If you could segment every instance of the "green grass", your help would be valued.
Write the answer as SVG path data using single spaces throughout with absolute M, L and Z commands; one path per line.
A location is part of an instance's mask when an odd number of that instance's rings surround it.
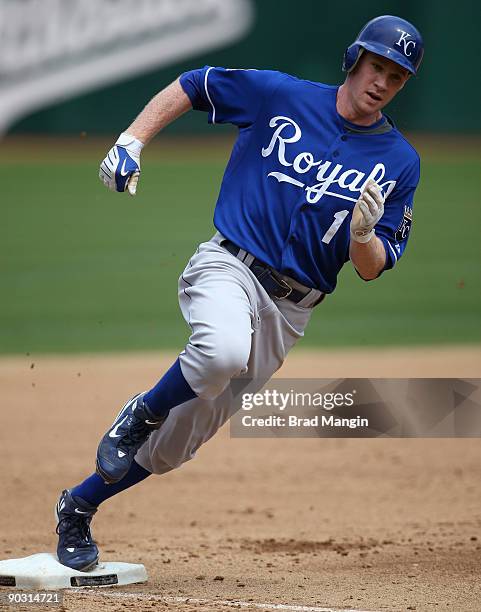
M 70 147 L 64 160 L 58 149 L 48 149 L 42 158 L 16 155 L 12 162 L 3 150 L 0 174 L 2 189 L 2 236 L 0 248 L 0 353 L 105 351 L 172 348 L 180 349 L 189 333 L 177 306 L 177 278 L 197 244 L 213 234 L 212 213 L 225 162 L 224 152 L 198 146 L 186 159 L 181 146 L 161 155 L 146 155 L 138 197 L 134 199 L 106 191 L 96 177 L 99 153 L 75 156 Z M 361 281 L 347 264 L 342 272 L 337 291 L 316 309 L 302 346 L 381 345 L 479 342 L 481 338 L 480 229 L 480 160 L 468 153 L 452 157 L 424 155 L 422 181 L 415 203 L 414 224 L 409 246 L 397 269 L 368 284 Z

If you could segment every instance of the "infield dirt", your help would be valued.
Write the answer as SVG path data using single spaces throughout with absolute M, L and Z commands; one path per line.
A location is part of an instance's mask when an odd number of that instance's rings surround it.
M 150 576 L 148 584 L 89 593 L 66 593 L 64 610 L 100 611 L 169 609 L 189 612 L 230 610 L 227 601 L 368 610 L 481 610 L 481 496 L 480 489 L 481 441 L 477 439 L 230 439 L 228 425 L 198 452 L 197 459 L 160 478 L 153 477 L 104 504 L 92 526 L 104 559 L 144 563 Z M 1 358 L 0 363 L 2 398 L 1 448 L 2 452 L 0 558 L 14 558 L 56 548 L 52 511 L 60 490 L 75 484 L 93 471 L 95 450 L 99 439 L 128 395 L 149 385 L 171 363 L 172 355 L 147 354 L 135 355 Z M 288 377 L 480 377 L 481 347 L 428 349 L 365 350 L 294 353 L 279 374 Z M 187 604 L 176 598 L 193 598 Z

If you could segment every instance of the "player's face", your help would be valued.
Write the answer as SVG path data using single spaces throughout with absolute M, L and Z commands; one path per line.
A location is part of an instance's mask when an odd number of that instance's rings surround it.
M 353 102 L 359 113 L 367 115 L 376 114 L 391 101 L 404 85 L 409 77 L 409 72 L 394 62 L 388 59 L 370 52 L 363 52 L 356 67 L 350 75 L 349 83 Z

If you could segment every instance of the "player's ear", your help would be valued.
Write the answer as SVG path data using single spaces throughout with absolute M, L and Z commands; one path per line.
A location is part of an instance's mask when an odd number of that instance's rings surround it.
M 411 76 L 411 73 L 406 71 L 406 74 L 405 74 L 401 85 L 400 87 L 400 91 L 403 88 Z

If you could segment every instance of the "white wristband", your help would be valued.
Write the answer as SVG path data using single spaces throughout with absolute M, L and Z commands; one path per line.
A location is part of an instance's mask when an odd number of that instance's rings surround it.
M 140 156 L 141 151 L 144 146 L 142 142 L 126 132 L 120 133 L 120 135 L 115 144 L 126 148 L 130 151 L 138 156 Z
M 375 231 L 376 230 L 372 229 L 367 232 L 367 233 L 361 230 L 357 230 L 357 232 L 352 232 L 351 230 L 351 239 L 359 243 L 366 243 L 370 241 L 373 237 L 375 235 Z

